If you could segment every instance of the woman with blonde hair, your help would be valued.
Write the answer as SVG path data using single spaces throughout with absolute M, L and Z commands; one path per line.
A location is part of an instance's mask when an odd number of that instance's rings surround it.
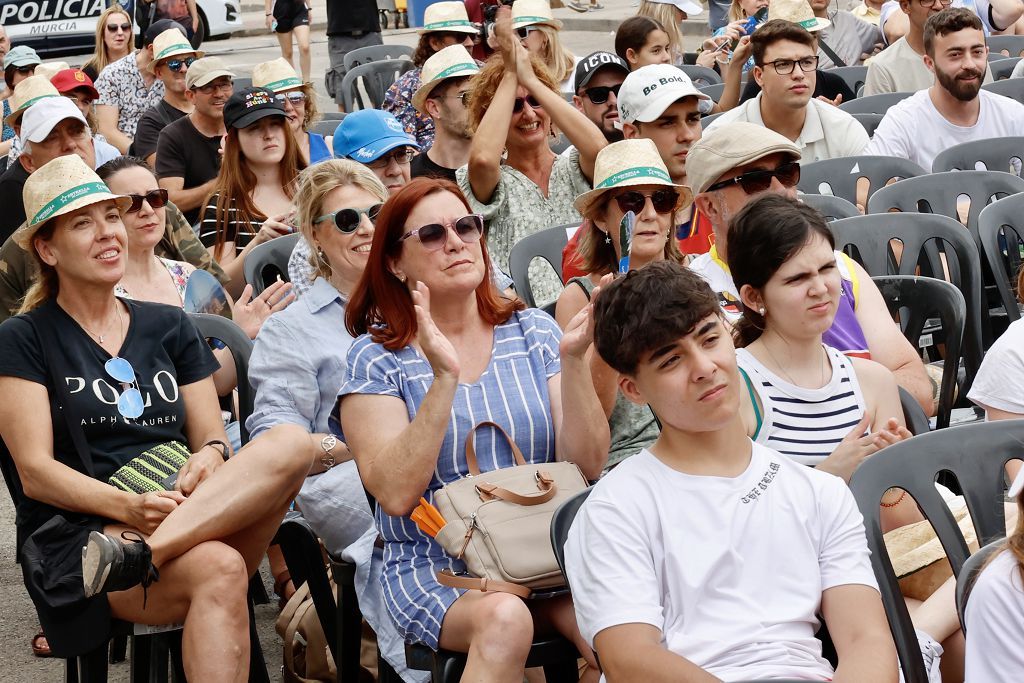
M 107 65 L 124 57 L 134 51 L 133 42 L 133 25 L 132 18 L 122 6 L 115 3 L 102 12 L 97 21 L 95 36 L 95 48 L 93 56 L 81 67 L 93 82 Z
M 332 158 L 329 146 L 323 136 L 309 131 L 310 127 L 320 119 L 317 103 L 317 96 L 311 84 L 300 80 L 290 62 L 283 57 L 259 64 L 253 70 L 253 86 L 266 88 L 274 92 L 277 99 L 283 106 L 289 126 L 294 136 L 303 160 L 308 166 Z
M 560 84 L 560 91 L 567 93 L 574 93 L 572 79 L 577 60 L 570 51 L 562 45 L 559 35 L 562 25 L 561 21 L 553 17 L 548 0 L 519 0 L 512 7 L 512 28 L 516 36 L 530 53 L 539 57 L 553 79 Z

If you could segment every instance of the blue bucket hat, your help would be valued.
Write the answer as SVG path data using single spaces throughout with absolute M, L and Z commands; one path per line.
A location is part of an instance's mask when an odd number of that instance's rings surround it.
M 373 109 L 366 109 L 347 114 L 337 128 L 333 140 L 333 150 L 335 158 L 346 158 L 363 163 L 372 162 L 391 150 L 401 146 L 409 146 L 420 149 L 418 142 L 408 134 L 400 122 L 390 113 Z

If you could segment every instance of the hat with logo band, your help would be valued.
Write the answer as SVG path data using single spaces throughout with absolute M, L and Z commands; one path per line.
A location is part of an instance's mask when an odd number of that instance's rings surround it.
M 652 64 L 640 68 L 629 74 L 621 85 L 617 98 L 617 104 L 620 123 L 651 122 L 660 117 L 668 107 L 683 98 L 693 96 L 703 100 L 710 100 L 709 96 L 698 90 L 686 74 L 671 64 Z
M 389 151 L 398 147 L 407 146 L 419 149 L 417 141 L 407 133 L 399 121 L 390 113 L 373 109 L 355 111 L 347 115 L 336 129 L 333 140 L 333 150 L 335 158 L 348 158 L 361 163 L 372 162 Z
M 562 29 L 562 22 L 554 17 L 548 0 L 517 0 L 512 6 L 512 26 L 513 30 L 533 25 L 548 25 L 558 30 Z
M 250 87 L 235 93 L 226 101 L 224 108 L 224 120 L 226 126 L 241 129 L 249 127 L 258 121 L 269 116 L 276 116 L 285 117 L 286 115 L 283 105 L 278 101 L 273 92 L 265 88 Z
M 791 140 L 763 126 L 747 122 L 733 122 L 717 127 L 703 135 L 702 139 L 690 147 L 686 160 L 687 181 L 695 194 L 703 193 L 722 176 L 734 169 L 776 153 L 784 153 L 799 161 L 801 152 Z
M 827 19 L 816 17 L 807 0 L 772 0 L 769 5 L 767 21 L 784 20 L 798 25 L 810 32 L 818 31 L 829 26 L 831 22 Z
M 203 86 L 220 77 L 226 76 L 234 78 L 235 74 L 231 71 L 227 69 L 226 65 L 217 57 L 206 57 L 194 61 L 187 71 L 185 81 L 186 88 L 190 90 Z
M 99 98 L 98 92 L 94 86 L 92 79 L 80 69 L 74 68 L 66 68 L 56 73 L 50 80 L 51 83 L 60 94 L 66 94 L 75 90 L 84 89 L 88 92 L 89 97 L 94 100 Z
M 302 87 L 303 83 L 289 61 L 282 57 L 256 65 L 253 70 L 252 77 L 253 86 L 265 88 L 276 93 Z
M 10 99 L 12 112 L 4 120 L 7 125 L 13 127 L 19 124 L 26 109 L 33 104 L 43 98 L 50 97 L 60 97 L 60 93 L 49 80 L 40 75 L 33 75 L 18 83 Z
M 586 86 L 595 74 L 604 68 L 619 69 L 625 76 L 631 72 L 627 63 L 615 54 L 605 51 L 598 51 L 590 54 L 580 60 L 577 64 L 574 71 L 574 92 L 577 93 Z
M 599 152 L 595 161 L 594 176 L 594 189 L 577 196 L 573 205 L 580 214 L 586 216 L 605 193 L 616 188 L 643 185 L 659 185 L 673 188 L 679 192 L 680 198 L 677 210 L 692 204 L 692 195 L 688 187 L 673 183 L 666 166 L 653 141 L 645 138 L 618 141 L 608 145 Z
M 424 102 L 436 86 L 446 79 L 470 77 L 479 73 L 479 68 L 470 54 L 462 44 L 455 44 L 442 49 L 427 59 L 422 68 L 421 75 L 421 85 L 414 93 L 412 99 L 413 105 L 418 112 L 424 113 Z
M 153 42 L 153 59 L 146 68 L 151 73 L 155 73 L 155 66 L 163 60 L 167 60 L 177 56 L 188 55 L 194 55 L 201 58 L 204 53 L 195 49 L 190 43 L 178 24 L 166 30 L 159 34 Z
M 460 1 L 449 1 L 447 2 L 436 2 L 427 6 L 424 12 L 423 25 L 417 32 L 421 35 L 433 32 L 454 32 L 475 35 L 479 33 L 479 28 L 469 20 L 465 4 Z

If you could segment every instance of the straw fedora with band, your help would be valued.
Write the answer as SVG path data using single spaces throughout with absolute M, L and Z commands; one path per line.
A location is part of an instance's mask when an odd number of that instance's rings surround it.
M 772 0 L 769 5 L 767 21 L 784 20 L 797 24 L 809 32 L 815 32 L 830 26 L 831 22 L 827 19 L 816 17 L 807 0 Z
M 562 22 L 554 17 L 548 0 L 518 0 L 512 7 L 512 30 L 534 25 L 547 25 L 559 30 L 562 28 Z
M 23 193 L 26 223 L 15 232 L 13 236 L 16 243 L 28 252 L 33 253 L 32 241 L 39 228 L 49 220 L 87 206 L 109 200 L 114 200 L 122 212 L 131 205 L 130 197 L 113 194 L 96 173 L 78 155 L 66 155 L 52 160 L 33 172 L 25 182 Z
M 204 52 L 196 50 L 190 43 L 182 31 L 176 28 L 172 28 L 164 31 L 157 36 L 153 42 L 153 58 L 146 70 L 151 74 L 155 73 L 155 66 L 162 60 L 170 59 L 177 56 L 194 54 L 198 59 L 203 56 Z
M 413 93 L 412 102 L 418 112 L 425 114 L 424 103 L 436 86 L 446 79 L 469 77 L 479 73 L 479 68 L 470 54 L 462 44 L 454 44 L 439 51 L 426 60 L 421 71 L 421 86 Z
M 438 2 L 427 6 L 424 13 L 423 26 L 416 32 L 421 35 L 433 32 L 450 32 L 463 33 L 475 35 L 479 32 L 479 28 L 469 20 L 465 4 L 460 1 L 450 1 L 446 2 Z
M 692 194 L 689 187 L 673 183 L 670 175 L 653 141 L 649 139 L 628 139 L 609 144 L 598 153 L 595 163 L 594 178 L 594 189 L 577 196 L 573 205 L 580 214 L 586 217 L 590 211 L 602 198 L 604 194 L 613 189 L 643 185 L 660 185 L 676 189 L 680 196 L 676 211 L 692 204 Z
M 300 78 L 289 61 L 282 57 L 256 65 L 252 73 L 252 87 L 261 87 L 277 93 L 301 87 L 305 84 Z
M 12 127 L 19 125 L 25 110 L 37 101 L 46 97 L 61 97 L 57 89 L 48 79 L 41 75 L 33 75 L 18 83 L 10 99 L 12 112 L 3 120 L 7 125 Z

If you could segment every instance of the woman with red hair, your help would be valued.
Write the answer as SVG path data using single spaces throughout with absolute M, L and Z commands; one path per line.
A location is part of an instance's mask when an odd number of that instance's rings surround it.
M 464 444 L 476 424 L 494 421 L 516 442 L 527 462 L 574 461 L 589 479 L 599 476 L 609 448 L 609 426 L 595 394 L 584 357 L 592 336 L 591 306 L 585 307 L 567 326 L 564 335 L 549 315 L 503 296 L 491 282 L 492 265 L 481 238 L 483 223 L 453 182 L 419 177 L 391 197 L 379 214 L 367 265 L 346 309 L 346 325 L 352 336 L 361 335 L 349 349 L 345 379 L 340 392 L 340 414 L 346 442 L 355 456 L 363 483 L 379 504 L 375 520 L 385 543 L 382 583 L 387 608 L 407 641 L 469 654 L 465 679 L 484 681 L 521 681 L 536 622 L 556 629 L 579 644 L 584 657 L 593 657 L 578 632 L 569 597 L 526 603 L 510 593 L 459 590 L 439 584 L 437 570 L 465 571 L 464 563 L 452 557 L 408 518 L 422 495 L 428 500 L 446 483 L 468 475 Z M 513 465 L 510 446 L 496 430 L 482 429 L 475 436 L 481 471 Z

